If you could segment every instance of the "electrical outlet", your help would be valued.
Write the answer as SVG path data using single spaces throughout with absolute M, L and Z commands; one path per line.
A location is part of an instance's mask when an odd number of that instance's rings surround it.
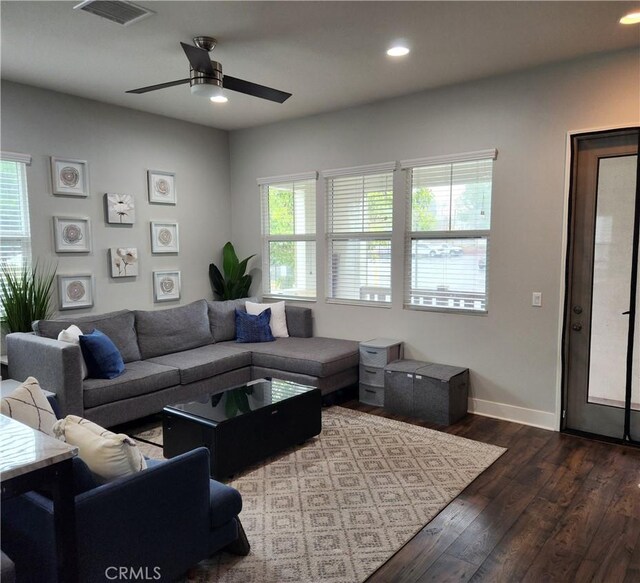
M 542 292 L 533 292 L 532 295 L 532 306 L 537 307 L 541 307 L 542 305 Z

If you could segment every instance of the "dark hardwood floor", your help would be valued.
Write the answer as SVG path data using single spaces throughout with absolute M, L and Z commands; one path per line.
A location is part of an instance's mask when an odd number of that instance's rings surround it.
M 384 565 L 368 579 L 369 583 L 394 582 L 532 582 L 640 582 L 640 449 L 615 445 L 470 414 L 459 423 L 446 428 L 427 424 L 414 419 L 387 414 L 384 410 L 349 401 L 344 406 L 509 448 L 507 452 L 472 483 Z

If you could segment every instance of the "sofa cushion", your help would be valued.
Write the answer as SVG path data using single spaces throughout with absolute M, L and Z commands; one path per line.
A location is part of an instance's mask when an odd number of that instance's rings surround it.
M 289 337 L 290 335 L 288 331 L 285 310 L 285 302 L 283 301 L 268 303 L 257 303 L 246 301 L 245 308 L 248 314 L 256 316 L 261 314 L 268 309 L 271 310 L 271 317 L 269 323 L 272 335 L 275 337 Z
M 266 343 L 255 343 L 243 344 L 241 347 L 252 350 L 252 365 L 314 376 L 323 378 L 359 365 L 359 344 L 355 341 L 317 337 L 309 338 L 303 340 L 293 337 L 287 338 L 277 338 L 274 342 Z M 232 343 L 223 343 L 224 346 Z
M 275 340 L 270 327 L 271 309 L 268 308 L 258 315 L 251 315 L 240 309 L 236 309 L 236 343 L 243 343 L 270 342 Z
M 37 334 L 45 337 L 57 339 L 61 331 L 72 325 L 78 326 L 85 335 L 97 328 L 109 337 L 119 350 L 125 363 L 140 360 L 141 356 L 135 329 L 135 317 L 133 311 L 125 310 L 100 315 L 94 315 L 72 319 L 56 320 L 41 320 L 34 322 L 33 329 Z
M 175 352 L 186 350 L 213 343 L 213 338 L 210 330 L 206 300 L 198 300 L 188 305 L 164 310 L 135 312 L 138 341 L 143 360 Z
M 96 478 L 98 482 L 103 483 L 139 472 L 147 468 L 146 461 L 134 440 L 124 434 L 116 434 L 86 419 L 73 415 L 69 415 L 63 419 L 59 420 L 54 427 L 54 433 L 57 438 L 78 448 L 78 455 L 87 465 Z
M 88 376 L 94 378 L 113 379 L 123 374 L 125 367 L 122 357 L 117 348 L 110 338 L 99 330 L 96 329 L 90 333 L 81 335 L 79 339 L 84 360 L 87 364 L 88 372 Z
M 220 342 L 230 340 L 234 340 L 236 337 L 235 308 L 245 310 L 245 303 L 248 301 L 257 301 L 256 297 L 222 301 L 208 301 L 208 311 L 211 333 L 215 342 Z
M 119 377 L 112 379 L 86 379 L 83 383 L 84 408 L 89 408 L 149 393 L 180 384 L 180 374 L 178 369 L 142 361 L 137 361 L 128 364 L 124 373 Z
M 221 374 L 225 372 L 251 365 L 251 353 L 247 351 L 240 351 L 227 347 L 215 344 L 153 358 L 148 361 L 154 363 L 179 369 L 181 384 L 187 384 Z
M 2 414 L 53 437 L 53 427 L 56 422 L 56 415 L 47 397 L 43 392 L 37 379 L 29 377 L 8 395 L 0 400 L 0 410 Z

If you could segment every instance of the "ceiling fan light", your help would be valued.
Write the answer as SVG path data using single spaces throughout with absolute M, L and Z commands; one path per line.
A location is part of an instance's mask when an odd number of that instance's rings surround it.
M 407 46 L 400 44 L 390 47 L 387 51 L 387 56 L 397 57 L 404 56 L 409 54 L 410 50 Z
M 618 21 L 622 24 L 627 24 L 627 25 L 640 23 L 640 11 L 635 11 L 637 12 L 632 12 L 627 14 Z
M 212 82 L 201 82 L 190 85 L 191 94 L 212 99 L 210 98 L 221 96 L 222 94 L 222 87 Z
M 217 95 L 210 97 L 210 101 L 214 103 L 224 103 L 228 102 L 228 98 L 224 95 L 220 94 L 222 95 Z

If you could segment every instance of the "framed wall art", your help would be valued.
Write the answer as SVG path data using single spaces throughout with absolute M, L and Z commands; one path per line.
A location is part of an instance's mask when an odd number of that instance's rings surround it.
M 66 310 L 92 307 L 94 303 L 94 280 L 92 274 L 79 274 L 77 275 L 58 275 L 59 307 L 60 310 Z
M 111 273 L 111 277 L 115 278 L 126 277 L 133 277 L 138 275 L 138 252 L 137 248 L 124 248 L 109 248 L 109 260 Z
M 175 205 L 177 201 L 176 196 L 176 180 L 175 173 L 152 170 L 148 170 L 148 194 L 150 203 Z
M 89 195 L 88 176 L 88 162 L 83 160 L 63 159 L 64 158 L 51 157 L 51 167 L 53 194 L 58 195 L 82 197 L 86 197 Z
M 135 223 L 135 202 L 132 195 L 124 194 L 107 193 L 105 196 L 106 222 L 110 224 L 116 224 L 131 225 Z
M 162 302 L 179 300 L 181 296 L 181 278 L 180 271 L 153 271 L 153 280 L 154 302 Z
M 91 250 L 91 236 L 90 219 L 86 217 L 53 217 L 55 250 L 58 253 L 89 253 Z
M 178 222 L 151 222 L 151 223 L 151 247 L 152 253 L 179 253 L 179 243 Z

